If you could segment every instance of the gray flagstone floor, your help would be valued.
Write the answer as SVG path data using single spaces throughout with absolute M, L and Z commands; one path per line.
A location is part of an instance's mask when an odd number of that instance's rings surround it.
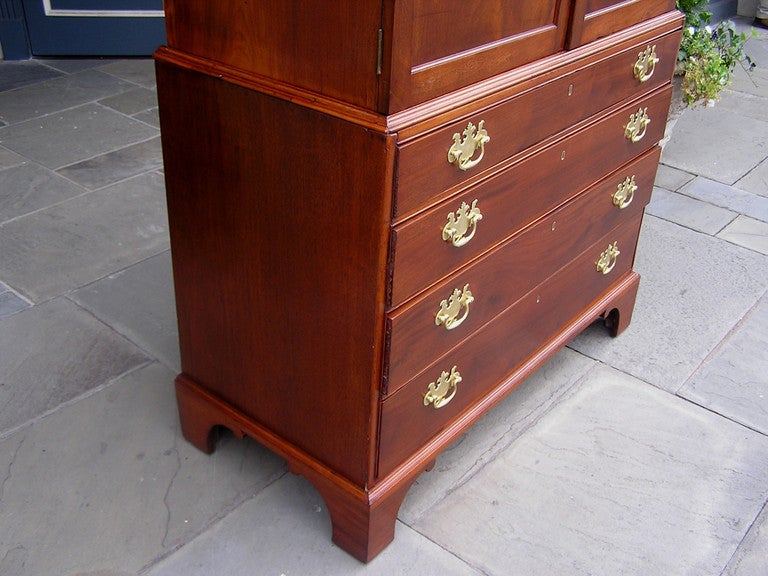
M 611 340 L 600 327 L 590 327 L 439 457 L 435 469 L 419 478 L 400 511 L 395 542 L 369 565 L 361 564 L 330 543 L 330 519 L 321 498 L 304 479 L 290 474 L 282 460 L 254 442 L 225 436 L 211 457 L 200 453 L 181 438 L 172 385 L 179 364 L 153 66 L 150 60 L 39 60 L 0 63 L 0 576 L 376 575 L 681 575 L 768 576 L 768 32 L 747 45 L 758 67 L 750 76 L 741 70 L 716 107 L 687 109 L 671 128 L 642 232 L 635 267 L 643 276 L 633 322 L 622 336 Z

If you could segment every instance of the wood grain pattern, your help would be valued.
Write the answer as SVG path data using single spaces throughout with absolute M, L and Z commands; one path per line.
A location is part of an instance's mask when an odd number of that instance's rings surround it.
M 194 381 L 215 390 L 220 397 L 362 485 L 368 481 L 371 440 L 376 424 L 372 408 L 380 382 L 371 367 L 381 363 L 384 289 L 391 196 L 385 191 L 392 171 L 393 147 L 386 137 L 352 124 L 199 74 L 158 63 L 157 71 L 168 203 L 183 373 Z M 365 159 L 348 165 L 338 159 L 363 154 Z
M 429 365 L 425 371 L 382 402 L 379 474 L 386 475 L 415 452 L 476 402 L 481 401 L 500 382 L 499 374 L 514 378 L 514 372 L 541 347 L 548 347 L 548 341 L 576 319 L 584 319 L 583 313 L 631 269 L 640 223 L 640 217 L 621 225 L 600 239 L 556 274 L 521 298 L 517 303 L 467 340 Z M 428 383 L 438 378 L 442 371 L 449 371 L 457 365 L 463 379 L 453 400 L 439 410 L 423 404 Z M 622 252 L 614 270 L 607 276 L 595 271 L 595 262 L 608 243 L 615 241 Z M 623 309 L 614 313 L 621 316 L 629 311 Z M 556 348 L 549 348 L 550 354 L 556 352 Z
M 675 0 L 575 0 L 569 32 L 567 47 L 571 49 L 608 35 L 628 26 L 632 23 L 643 21 L 675 9 Z
M 595 239 L 616 226 L 639 216 L 650 199 L 660 150 L 656 148 L 639 162 L 627 165 L 581 194 L 576 198 L 526 228 L 469 265 L 448 276 L 425 294 L 389 314 L 389 374 L 383 389 L 389 395 L 431 363 L 433 359 L 460 344 L 462 340 L 501 313 L 531 289 L 553 274 L 587 248 Z M 468 317 L 459 327 L 449 330 L 435 324 L 434 320 L 442 300 L 447 299 L 455 288 L 461 288 L 468 284 L 474 298 Z M 612 204 L 612 194 L 627 175 L 635 176 L 638 189 L 631 204 L 621 211 Z
M 388 103 L 381 109 L 393 113 L 546 56 L 559 52 L 564 48 L 568 17 L 568 2 L 564 0 L 541 0 L 537 2 L 521 2 L 517 0 L 501 0 L 469 3 L 458 0 L 408 0 L 394 2 L 391 55 L 386 59 L 390 71 Z
M 680 38 L 678 31 L 660 38 L 648 38 L 609 58 L 610 51 L 596 54 L 578 70 L 515 95 L 488 108 L 475 110 L 471 114 L 430 133 L 422 138 L 409 141 L 398 148 L 398 166 L 399 174 L 396 213 L 397 218 L 407 217 L 431 202 L 443 191 L 465 186 L 480 172 L 496 172 L 499 165 L 536 144 L 620 102 L 640 97 L 668 82 L 674 70 Z M 447 152 L 453 141 L 453 134 L 462 132 L 469 121 L 477 126 L 482 119 L 491 138 L 482 161 L 477 167 L 467 171 L 462 171 L 447 162 Z M 633 68 L 639 52 L 649 45 L 656 45 L 660 60 L 657 70 L 649 81 L 641 84 L 633 77 Z
M 226 426 L 238 437 L 251 436 L 287 460 L 290 471 L 307 477 L 327 503 L 336 543 L 361 561 L 369 561 L 393 539 L 397 512 L 411 484 L 451 442 L 591 322 L 601 319 L 616 336 L 630 320 L 640 277 L 631 269 L 643 207 L 650 196 L 671 90 L 669 83 L 682 21 L 669 0 L 547 0 L 543 1 L 369 0 L 254 2 L 247 0 L 166 0 L 169 46 L 156 52 L 158 92 L 182 367 L 175 383 L 183 436 L 205 452 L 215 449 L 217 427 Z M 454 133 L 481 119 L 496 130 L 481 169 L 462 175 L 445 160 Z M 462 253 L 434 238 L 457 203 L 478 198 L 487 209 L 475 243 Z M 435 336 L 434 314 L 440 300 L 465 283 L 477 290 L 475 308 L 460 331 Z M 459 395 L 440 411 L 423 403 L 426 384 L 456 364 L 464 376 Z M 653 43 L 662 59 L 651 80 L 641 85 L 631 74 L 638 52 Z M 631 144 L 623 134 L 630 115 L 647 106 L 652 121 L 642 141 Z M 610 204 L 618 182 L 632 173 L 639 187 L 632 205 L 620 211 Z M 602 251 L 615 240 L 621 252 L 616 268 L 604 276 L 594 266 Z M 567 40 L 580 47 L 564 52 Z
M 390 305 L 395 307 L 455 269 L 465 265 L 472 259 L 506 238 L 512 231 L 517 230 L 594 183 L 594 174 L 605 174 L 647 150 L 663 136 L 664 124 L 656 122 L 647 138 L 633 146 L 624 146 L 623 132 L 611 115 L 525 158 L 500 173 L 486 179 L 457 196 L 453 196 L 426 212 L 395 226 L 393 232 L 394 267 Z M 475 199 L 483 215 L 473 239 L 459 249 L 442 240 L 442 229 L 446 223 L 448 213 L 455 212 L 464 203 L 471 206 Z M 635 109 L 625 108 L 615 114 L 622 121 Z M 665 110 L 656 101 L 654 110 Z

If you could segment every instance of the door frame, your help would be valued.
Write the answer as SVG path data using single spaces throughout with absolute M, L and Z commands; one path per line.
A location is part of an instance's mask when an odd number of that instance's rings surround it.
M 0 0 L 0 41 L 5 59 L 25 59 L 33 56 L 148 56 L 165 40 L 164 13 L 162 9 L 89 9 L 57 8 L 55 0 Z M 109 39 L 109 48 L 105 48 L 104 38 Z

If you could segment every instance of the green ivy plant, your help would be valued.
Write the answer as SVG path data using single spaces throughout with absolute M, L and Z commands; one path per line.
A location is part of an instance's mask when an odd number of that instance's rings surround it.
M 746 32 L 737 32 L 733 21 L 725 20 L 713 27 L 711 23 L 711 13 L 705 10 L 709 0 L 676 0 L 677 9 L 685 14 L 686 21 L 677 61 L 677 73 L 683 76 L 681 88 L 685 102 L 689 107 L 700 102 L 711 106 L 719 98 L 720 92 L 731 83 L 731 76 L 736 65 L 740 64 L 750 71 L 755 66 L 750 57 L 743 52 L 744 45 L 748 38 Z M 752 29 L 752 36 L 757 34 Z

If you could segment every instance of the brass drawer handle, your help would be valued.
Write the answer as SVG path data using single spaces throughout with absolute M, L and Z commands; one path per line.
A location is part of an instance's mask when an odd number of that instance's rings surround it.
M 634 198 L 634 193 L 638 188 L 635 182 L 635 174 L 630 177 L 626 177 L 617 187 L 616 191 L 612 197 L 612 203 L 621 210 L 629 206 Z
M 448 299 L 441 301 L 440 308 L 435 317 L 435 324 L 439 326 L 443 325 L 446 330 L 451 330 L 461 325 L 468 316 L 470 304 L 475 300 L 469 288 L 469 284 L 466 284 L 462 290 L 456 288 Z M 462 308 L 465 312 L 459 317 Z
M 470 206 L 462 202 L 460 209 L 455 212 L 449 213 L 447 217 L 447 222 L 442 231 L 442 239 L 456 247 L 461 247 L 468 243 L 473 237 L 476 231 L 477 222 L 483 218 L 482 214 L 477 206 L 478 199 L 475 199 Z
M 596 263 L 596 270 L 604 275 L 606 275 L 611 272 L 615 265 L 620 252 L 617 247 L 617 241 L 612 244 L 609 244 L 608 248 L 602 252 Z
M 454 143 L 450 148 L 447 155 L 449 163 L 454 164 L 460 169 L 464 171 L 474 167 L 482 160 L 484 153 L 484 146 L 491 140 L 484 128 L 484 120 L 481 120 L 476 128 L 473 123 L 469 122 L 466 129 L 461 134 L 457 132 L 453 136 Z M 479 155 L 474 160 L 472 159 L 479 150 Z
M 655 71 L 655 67 L 659 60 L 656 54 L 656 45 L 648 46 L 644 51 L 639 53 L 637 61 L 634 66 L 634 76 L 639 82 L 643 83 L 650 79 Z
M 431 403 L 436 410 L 443 407 L 451 401 L 455 395 L 457 390 L 457 386 L 462 380 L 461 373 L 457 370 L 457 366 L 453 366 L 450 373 L 443 371 L 441 375 L 436 381 L 429 384 L 428 389 L 424 397 L 424 406 L 429 406 Z
M 637 113 L 631 114 L 629 122 L 625 127 L 625 137 L 634 143 L 639 141 L 646 135 L 647 128 L 651 121 L 647 113 L 647 107 L 645 108 L 640 108 Z

